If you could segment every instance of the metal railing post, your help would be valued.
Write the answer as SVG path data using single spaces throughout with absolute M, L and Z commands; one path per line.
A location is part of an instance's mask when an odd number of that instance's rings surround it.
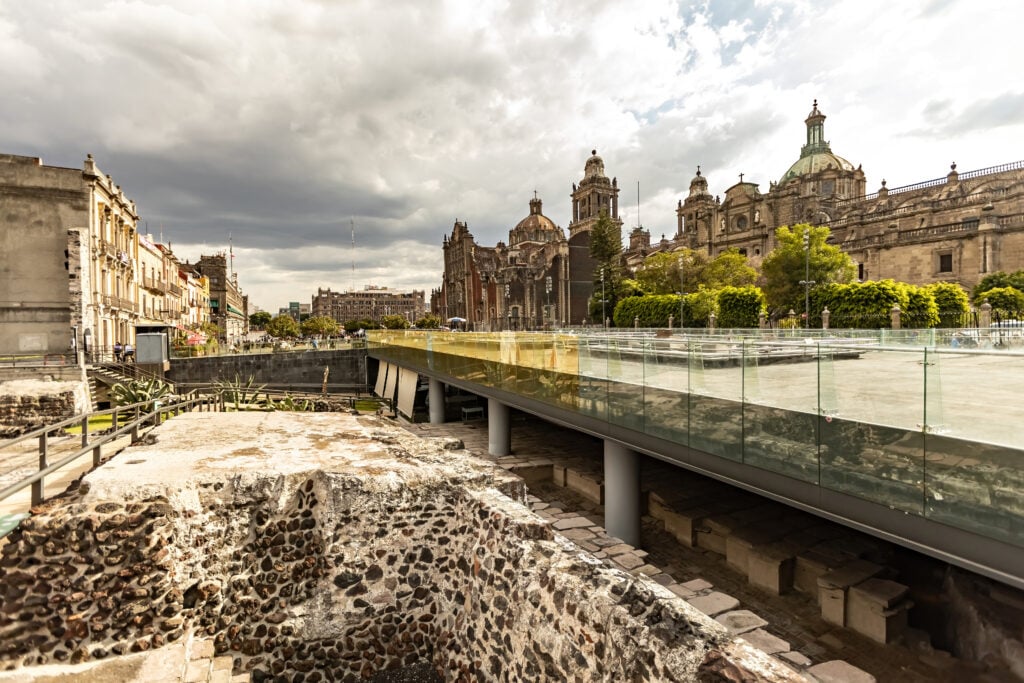
M 40 471 L 44 469 L 48 466 L 48 433 L 45 432 L 39 436 L 39 467 Z M 43 499 L 44 479 L 42 477 L 31 485 L 31 504 L 34 506 L 41 504 Z
M 132 425 L 132 441 L 136 443 L 139 439 L 139 408 L 136 404 L 135 411 L 135 418 Z
M 81 444 L 82 448 L 88 447 L 88 415 L 82 418 L 82 423 L 81 427 L 82 431 L 81 436 Z
M 117 408 L 114 408 L 112 415 L 112 430 L 115 431 L 119 428 L 119 416 Z

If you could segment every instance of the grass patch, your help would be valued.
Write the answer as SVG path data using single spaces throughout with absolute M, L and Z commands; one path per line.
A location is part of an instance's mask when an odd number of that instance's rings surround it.
M 100 415 L 89 418 L 88 427 L 90 433 L 104 430 L 110 428 L 112 424 L 112 415 Z M 69 434 L 81 434 L 81 421 L 64 429 Z M 120 421 L 121 423 L 125 422 L 123 416 Z

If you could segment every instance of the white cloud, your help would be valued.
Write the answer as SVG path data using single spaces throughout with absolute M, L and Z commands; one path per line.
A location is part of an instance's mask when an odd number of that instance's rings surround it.
M 76 167 L 88 151 L 136 201 L 152 233 L 159 224 L 185 259 L 225 248 L 232 232 L 241 284 L 256 303 L 271 311 L 290 300 L 307 301 L 318 286 L 351 287 L 350 218 L 357 222 L 356 282 L 430 289 L 440 284 L 442 239 L 456 218 L 467 221 L 481 244 L 494 245 L 523 216 L 535 188 L 550 218 L 567 228 L 571 183 L 579 179 L 590 149 L 597 148 L 623 189 L 621 205 L 635 215 L 635 183 L 641 181 L 641 217 L 655 239 L 675 231 L 674 209 L 699 163 L 719 195 L 743 173 L 764 189 L 794 161 L 804 138 L 803 119 L 816 97 L 827 115 L 826 132 L 837 153 L 864 165 L 872 189 L 886 176 L 891 186 L 942 175 L 955 158 L 964 170 L 1018 159 L 1024 137 L 1011 71 L 1017 63 L 1015 31 L 1024 13 L 1012 0 L 937 2 L 812 3 L 808 1 L 624 2 L 500 1 L 329 2 L 314 0 L 65 1 L 0 4 L 0 76 L 5 84 L 5 105 L 0 111 L 0 151 L 44 156 L 45 162 Z

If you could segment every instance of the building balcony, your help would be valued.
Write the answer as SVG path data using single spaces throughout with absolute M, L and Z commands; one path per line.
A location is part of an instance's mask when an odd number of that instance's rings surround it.
M 165 293 L 167 290 L 167 284 L 160 280 L 152 276 L 144 275 L 142 279 L 142 283 L 145 288 L 158 293 Z
M 176 296 L 180 296 L 182 294 L 182 290 L 179 286 L 172 283 L 168 283 L 167 287 L 167 291 L 172 294 Z

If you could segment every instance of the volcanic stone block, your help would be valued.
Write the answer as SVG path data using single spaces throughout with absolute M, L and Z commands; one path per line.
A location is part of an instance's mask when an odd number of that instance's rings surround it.
M 794 586 L 797 590 L 817 597 L 819 596 L 818 579 L 830 571 L 850 561 L 853 557 L 847 553 L 831 548 L 820 545 L 798 553 L 795 561 Z
M 793 586 L 795 562 L 792 549 L 783 543 L 774 543 L 763 546 L 756 546 L 751 549 L 748 559 L 748 582 L 756 586 L 778 595 L 789 592 Z
M 552 465 L 552 483 L 561 487 L 566 487 L 566 475 L 567 467 L 563 464 L 556 463 Z
M 833 570 L 818 578 L 819 598 L 822 618 L 827 622 L 841 626 L 846 626 L 846 614 L 847 592 L 850 587 L 858 584 L 878 574 L 883 570 L 882 566 L 863 560 L 853 560 L 845 565 Z
M 847 626 L 879 643 L 886 644 L 898 639 L 907 630 L 907 613 L 914 603 L 904 598 L 908 592 L 907 586 L 889 580 L 873 578 L 849 588 L 847 606 Z
M 590 500 L 598 504 L 604 504 L 604 483 L 592 473 L 583 471 L 573 468 L 566 469 L 566 486 L 571 489 L 579 493 Z

